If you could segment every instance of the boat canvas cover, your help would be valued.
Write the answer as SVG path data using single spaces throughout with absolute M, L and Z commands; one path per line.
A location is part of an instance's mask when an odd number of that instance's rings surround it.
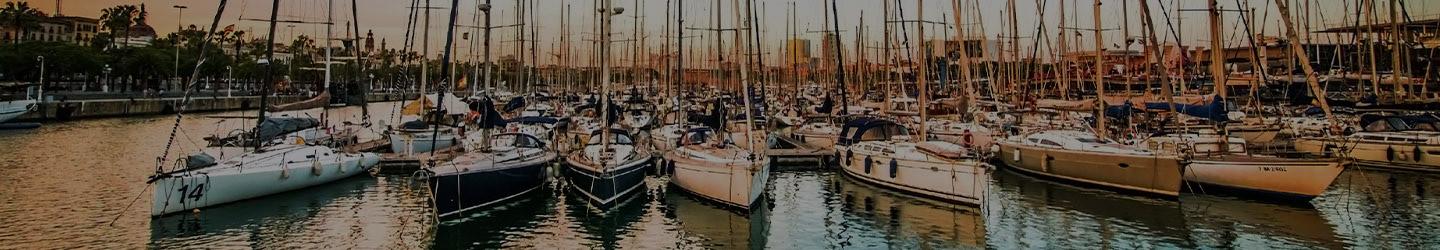
M 506 112 L 513 112 L 522 108 L 526 107 L 526 99 L 522 96 L 517 96 L 508 101 L 503 110 Z
M 905 134 L 905 128 L 892 121 L 886 119 L 873 117 L 860 117 L 846 122 L 840 133 L 840 137 L 837 143 L 843 145 L 848 145 L 866 140 L 888 140 L 891 136 Z M 867 132 L 876 129 L 881 129 L 881 133 L 876 134 L 877 136 L 866 137 Z
M 1175 103 L 1157 102 L 1150 102 L 1145 104 L 1145 110 L 1159 111 L 1168 110 L 1173 106 L 1176 111 L 1188 115 L 1220 122 L 1229 121 L 1228 113 L 1224 98 L 1215 95 L 1211 95 L 1201 99 L 1199 102 L 1192 102 L 1188 100 L 1182 103 L 1178 98 Z
M 258 132 L 260 141 L 267 141 L 291 133 L 311 128 L 317 127 L 319 123 L 318 119 L 312 118 L 280 117 L 267 117 L 258 128 Z

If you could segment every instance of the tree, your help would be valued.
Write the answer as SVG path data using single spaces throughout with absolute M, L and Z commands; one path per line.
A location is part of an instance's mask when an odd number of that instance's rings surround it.
M 40 18 L 47 16 L 43 12 L 30 7 L 27 2 L 22 1 L 20 2 L 6 2 L 4 7 L 0 9 L 0 18 L 3 18 L 6 25 L 17 28 L 19 32 L 17 33 L 18 37 L 14 41 L 17 43 L 25 38 L 28 33 L 31 29 L 39 28 Z
M 111 37 L 110 42 L 110 47 L 115 47 L 115 42 L 120 39 L 128 39 L 130 29 L 136 22 L 139 18 L 140 14 L 139 8 L 134 5 L 121 5 L 104 9 L 103 8 L 100 23 L 104 27 L 109 31 Z

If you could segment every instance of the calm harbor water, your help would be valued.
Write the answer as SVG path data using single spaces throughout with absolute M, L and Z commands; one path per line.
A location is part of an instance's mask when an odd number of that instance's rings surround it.
M 612 247 L 629 248 L 766 248 L 789 249 L 836 248 L 1208 248 L 1440 248 L 1440 175 L 1351 169 L 1343 174 L 1325 195 L 1307 205 L 1275 204 L 1225 196 L 1186 194 L 1177 200 L 1150 199 L 1055 183 L 1005 171 L 995 174 L 985 207 L 953 205 L 891 192 L 828 171 L 774 172 L 764 204 L 751 214 L 735 213 L 695 199 L 657 178 L 650 179 L 649 191 L 605 213 L 570 195 L 559 180 L 519 201 L 452 220 L 436 222 L 428 211 L 423 185 L 404 176 L 362 176 L 303 190 L 206 209 L 199 213 L 150 219 L 145 179 L 153 170 L 175 117 L 171 116 L 90 120 L 51 124 L 33 131 L 0 131 L 0 249 L 96 248 L 113 249 L 138 248 L 431 248 L 452 249 L 513 247 L 559 249 Z M 250 121 L 191 116 L 182 120 L 180 153 L 199 146 L 202 137 L 251 125 Z M 388 121 L 395 103 L 372 104 L 372 118 Z M 331 116 L 356 121 L 359 108 L 338 109 Z

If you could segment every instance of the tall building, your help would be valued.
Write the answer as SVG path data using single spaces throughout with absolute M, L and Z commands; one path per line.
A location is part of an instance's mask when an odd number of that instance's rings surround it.
M 812 55 L 810 41 L 805 39 L 793 39 L 786 42 L 783 61 L 784 60 L 786 66 L 802 66 L 810 64 L 810 59 Z
M 835 69 L 836 60 L 835 59 L 837 50 L 835 46 L 838 46 L 838 35 L 836 34 L 826 32 L 822 40 L 821 49 L 821 65 L 824 65 L 824 69 Z

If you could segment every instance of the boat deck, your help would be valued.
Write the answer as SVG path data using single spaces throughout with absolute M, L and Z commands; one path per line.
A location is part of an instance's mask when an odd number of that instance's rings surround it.
M 780 134 L 771 134 L 770 138 L 775 138 L 777 143 L 766 150 L 765 155 L 771 159 L 771 165 L 772 169 L 777 171 L 798 170 L 824 169 L 832 159 L 834 153 L 833 149 L 812 147 L 787 136 Z

